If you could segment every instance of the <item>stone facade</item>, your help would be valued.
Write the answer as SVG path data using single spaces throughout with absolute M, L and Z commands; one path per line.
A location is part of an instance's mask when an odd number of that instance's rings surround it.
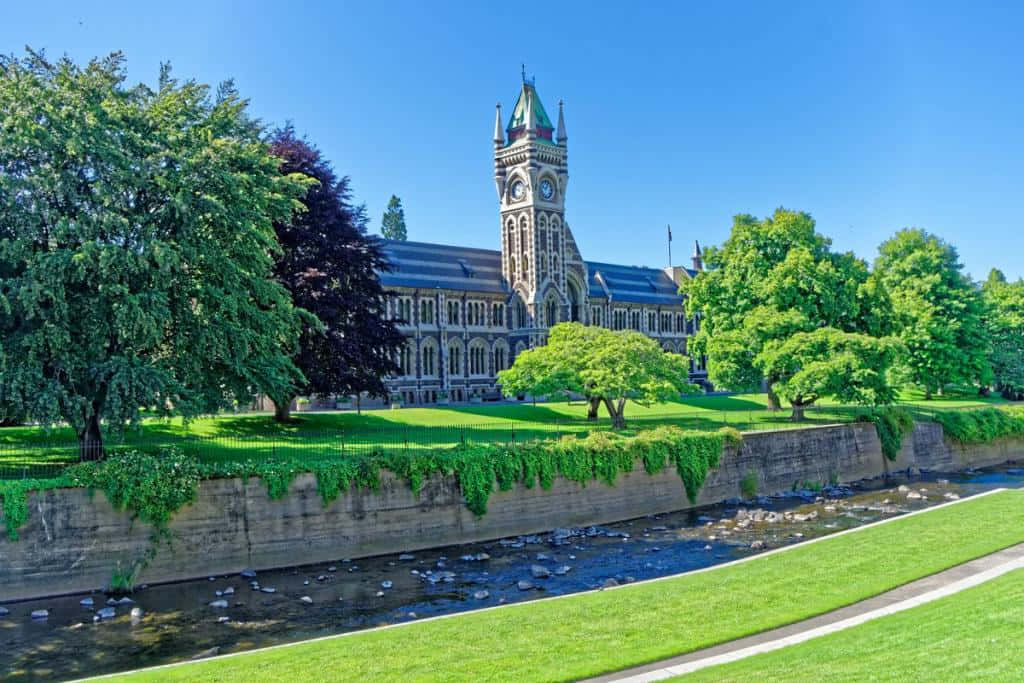
M 499 204 L 501 250 L 473 249 L 446 245 L 385 240 L 383 247 L 393 267 L 380 278 L 390 294 L 389 313 L 399 320 L 408 340 L 398 359 L 402 374 L 386 380 L 393 400 L 408 404 L 498 399 L 497 372 L 510 366 L 518 352 L 544 343 L 549 327 L 561 321 L 576 321 L 617 330 L 634 329 L 656 338 L 667 352 L 686 353 L 687 340 L 696 330 L 700 318 L 687 316 L 678 285 L 701 269 L 700 246 L 696 244 L 692 268 L 672 267 L 659 269 L 584 261 L 565 216 L 565 198 L 568 187 L 568 140 L 561 102 L 556 126 L 551 124 L 532 81 L 525 79 L 507 126 L 503 128 L 500 104 L 496 111 L 494 137 L 494 175 Z M 706 383 L 705 359 L 691 359 L 691 380 Z

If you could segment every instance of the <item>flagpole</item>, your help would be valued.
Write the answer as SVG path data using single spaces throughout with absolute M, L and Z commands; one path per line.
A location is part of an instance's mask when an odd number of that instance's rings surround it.
M 672 240 L 671 227 L 672 226 L 668 225 L 668 264 L 671 269 L 672 266 L 671 244 Z

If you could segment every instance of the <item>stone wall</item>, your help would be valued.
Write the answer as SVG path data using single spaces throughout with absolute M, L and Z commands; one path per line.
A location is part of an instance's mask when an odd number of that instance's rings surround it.
M 385 473 L 380 492 L 351 491 L 324 508 L 311 475 L 299 476 L 284 499 L 271 501 L 259 479 L 202 481 L 196 502 L 177 513 L 172 521 L 173 549 L 162 548 L 139 581 L 153 583 L 240 571 L 244 568 L 262 569 L 396 552 L 545 531 L 556 527 L 598 524 L 691 507 L 674 467 L 652 477 L 640 469 L 620 477 L 613 487 L 596 481 L 584 485 L 558 478 L 550 490 L 520 486 L 491 495 L 486 516 L 478 519 L 466 508 L 454 477 L 438 477 L 426 482 L 416 497 L 403 482 Z M 944 442 L 939 425 L 919 424 L 895 464 L 885 461 L 873 425 L 858 424 L 747 434 L 740 446 L 729 448 L 699 494 L 699 506 L 738 496 L 740 480 L 752 472 L 762 493 L 790 489 L 797 481 L 854 481 L 909 467 L 941 471 L 987 465 L 1024 457 L 1024 441 L 964 448 Z M 29 494 L 29 520 L 14 543 L 0 536 L 0 601 L 90 590 L 107 585 L 116 562 L 129 565 L 144 554 L 151 529 L 114 509 L 99 491 L 92 498 L 82 489 L 64 489 Z

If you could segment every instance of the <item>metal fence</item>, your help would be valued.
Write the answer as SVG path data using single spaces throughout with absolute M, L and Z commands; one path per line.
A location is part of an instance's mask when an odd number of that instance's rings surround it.
M 389 452 L 451 447 L 468 443 L 499 443 L 512 444 L 541 439 L 556 439 L 568 435 L 583 436 L 593 431 L 609 430 L 612 426 L 607 418 L 591 421 L 567 418 L 548 421 L 494 421 L 485 423 L 426 426 L 414 425 L 359 426 L 317 431 L 292 430 L 263 426 L 250 432 L 240 430 L 214 436 L 125 434 L 120 440 L 109 436 L 103 447 L 108 455 L 134 450 L 156 452 L 164 448 L 173 447 L 208 462 L 294 457 L 312 460 L 362 455 L 374 452 Z M 804 421 L 794 423 L 791 410 L 768 411 L 752 405 L 748 411 L 741 408 L 742 399 L 737 399 L 737 405 L 722 411 L 700 410 L 670 414 L 632 415 L 626 411 L 626 429 L 632 432 L 668 425 L 694 430 L 713 430 L 727 425 L 746 432 L 763 431 L 850 422 L 868 409 L 852 406 L 813 406 L 806 409 Z M 42 441 L 23 442 L 13 435 L 6 440 L 0 430 L 0 479 L 47 478 L 57 476 L 69 465 L 79 461 L 79 444 L 72 442 Z M 960 408 L 905 406 L 919 420 L 929 420 L 939 411 L 977 409 L 974 405 Z

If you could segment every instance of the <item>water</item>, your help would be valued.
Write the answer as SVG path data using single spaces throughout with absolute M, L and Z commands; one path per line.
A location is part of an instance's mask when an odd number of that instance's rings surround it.
M 135 603 L 115 606 L 115 618 L 93 622 L 97 610 L 107 606 L 108 596 L 100 592 L 5 605 L 11 613 L 0 618 L 0 677 L 17 680 L 64 679 L 186 660 L 201 655 L 220 654 L 443 614 L 598 588 L 610 579 L 623 583 L 703 568 L 947 501 L 947 494 L 965 497 L 995 488 L 1024 486 L 1024 470 L 1006 467 L 961 473 L 860 482 L 847 491 L 760 500 L 755 504 L 719 505 L 572 531 L 570 538 L 548 534 L 415 552 L 411 560 L 392 555 L 257 573 L 258 587 L 275 589 L 273 593 L 254 590 L 249 580 L 235 575 L 149 587 L 132 594 Z M 743 521 L 738 509 L 761 510 L 762 521 Z M 530 571 L 534 564 L 553 572 L 550 578 L 535 578 Z M 922 494 L 922 499 L 908 499 L 900 484 Z M 46 620 L 30 619 L 32 610 L 49 610 Z M 228 608 L 211 607 L 210 601 L 227 600 Z M 130 616 L 132 607 L 143 609 L 141 619 Z M 780 521 L 763 521 L 770 513 L 779 513 Z M 84 608 L 79 601 L 91 597 L 95 605 Z M 519 581 L 528 581 L 535 587 L 521 591 Z M 553 574 L 562 566 L 570 567 L 564 575 Z M 217 596 L 230 587 L 234 594 Z

